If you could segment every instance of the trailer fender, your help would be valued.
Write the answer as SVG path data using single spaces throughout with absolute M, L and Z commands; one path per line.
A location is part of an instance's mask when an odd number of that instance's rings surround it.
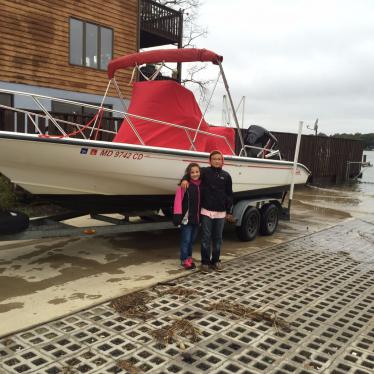
M 252 203 L 253 206 L 253 201 L 249 200 L 241 200 L 234 205 L 233 211 L 233 215 L 236 220 L 235 226 L 241 226 L 243 217 L 245 212 L 247 209 Z
M 236 220 L 236 226 L 241 226 L 243 218 L 244 215 L 248 207 L 252 206 L 255 207 L 260 210 L 265 204 L 274 203 L 272 204 L 276 205 L 279 210 L 279 213 L 281 216 L 282 212 L 282 206 L 280 202 L 278 200 L 267 197 L 265 197 L 261 199 L 254 199 L 248 200 L 250 199 L 242 200 L 238 201 L 234 206 L 233 211 L 233 215 Z

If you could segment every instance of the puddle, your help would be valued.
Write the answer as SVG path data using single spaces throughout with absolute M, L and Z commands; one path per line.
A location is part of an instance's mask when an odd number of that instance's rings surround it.
M 15 309 L 19 309 L 23 308 L 24 304 L 25 303 L 19 302 L 13 302 L 15 303 L 0 304 L 0 313 L 5 313 Z
M 55 298 L 57 299 L 49 300 L 48 303 L 51 304 L 55 305 L 62 304 L 68 301 L 67 299 L 63 298 Z

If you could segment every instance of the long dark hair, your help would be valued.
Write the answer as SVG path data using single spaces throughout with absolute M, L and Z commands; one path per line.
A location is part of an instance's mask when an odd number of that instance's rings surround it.
M 190 180 L 190 176 L 192 168 L 194 167 L 198 167 L 201 172 L 199 164 L 195 163 L 190 163 L 187 167 L 185 171 L 185 175 L 187 175 L 189 180 Z

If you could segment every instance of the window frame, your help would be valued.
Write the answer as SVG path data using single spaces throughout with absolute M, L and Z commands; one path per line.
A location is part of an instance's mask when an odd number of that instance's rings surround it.
M 114 45 L 114 29 L 111 27 L 101 25 L 94 22 L 84 20 L 74 17 L 69 17 L 69 65 L 74 66 L 82 67 L 96 70 L 105 71 L 108 69 L 101 67 L 101 28 L 110 30 L 112 34 L 111 43 L 111 59 L 113 59 Z M 82 31 L 83 29 L 82 36 L 82 58 L 83 64 L 75 64 L 71 62 L 71 20 L 77 21 L 82 23 Z M 90 24 L 97 27 L 97 50 L 98 58 L 97 67 L 87 66 L 86 63 L 86 24 Z

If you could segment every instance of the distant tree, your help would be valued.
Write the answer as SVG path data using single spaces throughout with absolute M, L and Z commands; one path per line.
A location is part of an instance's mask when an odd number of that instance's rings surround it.
M 350 139 L 359 140 L 363 142 L 365 146 L 366 149 L 373 149 L 374 147 L 374 133 L 363 134 L 359 133 L 351 134 L 343 133 L 341 134 L 337 133 L 332 136 L 334 137 L 346 139 Z

